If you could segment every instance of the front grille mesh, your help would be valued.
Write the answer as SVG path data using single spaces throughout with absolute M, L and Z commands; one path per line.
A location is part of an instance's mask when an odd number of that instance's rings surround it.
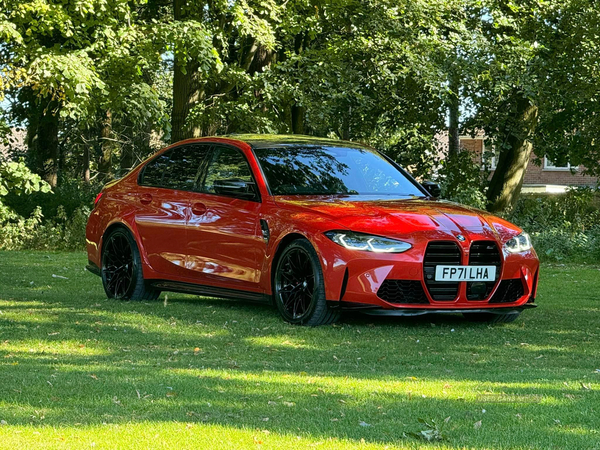
M 489 299 L 489 303 L 510 303 L 515 302 L 524 295 L 524 288 L 520 279 L 508 280 L 501 281 L 494 295 L 490 298 L 491 293 L 501 277 L 502 267 L 502 256 L 496 241 L 473 241 L 470 248 L 468 266 L 496 266 L 495 281 L 485 282 L 485 292 L 473 292 L 472 288 L 475 282 L 466 282 L 466 291 L 467 299 L 471 301 L 480 301 Z M 425 288 L 434 301 L 453 301 L 457 298 L 461 282 L 435 282 L 435 273 L 437 265 L 462 265 L 462 251 L 455 241 L 434 241 L 429 243 L 426 249 L 423 261 L 423 265 Z M 396 280 L 390 279 L 383 282 L 377 293 L 380 298 L 391 303 L 412 304 L 429 304 L 428 299 L 420 281 L 414 280 Z
M 469 265 L 475 266 L 492 265 L 496 267 L 496 275 L 494 281 L 486 282 L 486 289 L 485 293 L 475 293 L 471 291 L 473 283 L 468 281 L 467 286 L 467 300 L 483 300 L 489 297 L 501 273 L 502 261 L 500 253 L 497 244 L 492 241 L 474 241 L 471 245 L 469 260 Z
M 426 286 L 433 300 L 440 301 L 452 301 L 457 297 L 459 286 L 459 282 L 435 282 L 435 271 L 437 265 L 461 265 L 461 252 L 457 244 L 451 241 L 437 241 L 428 243 L 424 258 L 424 277 Z
M 524 294 L 524 290 L 523 285 L 521 279 L 512 279 L 508 280 L 502 280 L 499 285 L 498 288 L 488 303 L 510 303 L 518 301 Z
M 377 293 L 378 297 L 390 303 L 413 304 L 429 304 L 424 291 L 421 282 L 417 280 L 400 280 L 386 279 L 381 285 Z

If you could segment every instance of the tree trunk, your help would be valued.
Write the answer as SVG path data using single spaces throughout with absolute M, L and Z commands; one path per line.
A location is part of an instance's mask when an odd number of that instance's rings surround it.
M 126 173 L 130 171 L 134 164 L 134 146 L 133 142 L 129 142 L 121 146 L 120 170 L 121 176 L 125 175 Z
M 173 90 L 173 102 L 171 122 L 171 142 L 176 142 L 188 138 L 201 136 L 202 132 L 201 127 L 197 125 L 191 125 L 187 123 L 188 116 L 191 109 L 197 104 L 200 99 L 200 81 L 199 64 L 191 59 L 187 64 L 179 57 L 175 54 L 174 67 Z M 174 19 L 179 21 L 185 19 L 187 15 L 184 10 L 186 0 L 174 0 L 173 4 L 174 8 Z
M 27 141 L 29 157 L 32 169 L 37 173 L 54 188 L 57 186 L 60 160 L 60 150 L 58 136 L 59 124 L 58 103 L 54 101 L 46 99 L 41 99 L 39 105 L 32 106 L 27 133 Z
M 291 116 L 292 134 L 304 134 L 305 132 L 304 126 L 305 108 L 294 104 L 291 107 Z
M 84 141 L 83 158 L 83 181 L 87 184 L 91 183 L 90 182 L 90 151 L 89 146 L 86 141 L 85 143 Z
M 200 99 L 198 64 L 190 61 L 183 69 L 186 73 L 182 72 L 182 64 L 176 59 L 174 67 L 173 92 L 173 104 L 171 124 L 171 142 L 175 142 L 192 137 L 198 137 L 202 135 L 202 131 L 199 125 L 190 125 L 187 121 L 190 110 L 197 104 Z
M 459 153 L 460 142 L 459 119 L 460 115 L 459 109 L 460 105 L 459 92 L 459 78 L 453 75 L 451 82 L 450 81 L 451 98 L 448 105 L 449 111 L 449 127 L 448 131 L 449 143 L 449 150 L 448 157 L 454 157 Z
M 501 150 L 495 171 L 490 183 L 487 195 L 489 211 L 496 212 L 511 208 L 515 203 L 519 196 L 533 147 L 530 139 L 536 128 L 538 119 L 538 108 L 522 95 L 518 93 L 515 104 L 515 114 L 514 121 L 507 127 L 505 141 L 507 148 Z
M 112 160 L 115 148 L 115 143 L 112 134 L 112 114 L 110 110 L 107 110 L 103 119 L 100 133 L 101 137 L 101 155 L 98 167 L 99 176 L 101 181 L 106 181 L 113 177 Z

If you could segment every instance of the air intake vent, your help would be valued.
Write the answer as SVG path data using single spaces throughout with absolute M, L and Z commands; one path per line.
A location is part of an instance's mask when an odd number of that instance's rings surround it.
M 416 280 L 398 280 L 386 279 L 380 287 L 377 293 L 378 297 L 390 303 L 409 304 L 428 304 L 428 301 L 420 281 Z
M 492 297 L 489 303 L 512 303 L 518 301 L 524 294 L 524 290 L 523 285 L 521 279 L 512 279 L 508 280 L 502 280 L 499 285 L 498 288 Z
M 435 271 L 437 265 L 461 265 L 461 250 L 455 242 L 449 241 L 438 241 L 429 243 L 426 250 L 424 260 L 424 277 L 426 286 L 432 298 L 437 301 L 453 301 L 457 297 L 459 286 L 459 282 L 435 282 Z
M 502 264 L 502 259 L 497 244 L 492 241 L 474 241 L 471 245 L 469 260 L 469 265 L 478 266 L 487 265 L 496 267 L 496 276 L 494 281 L 486 282 L 486 289 L 485 293 L 477 293 L 471 292 L 472 283 L 467 283 L 467 300 L 483 300 L 489 297 L 489 296 L 501 274 Z

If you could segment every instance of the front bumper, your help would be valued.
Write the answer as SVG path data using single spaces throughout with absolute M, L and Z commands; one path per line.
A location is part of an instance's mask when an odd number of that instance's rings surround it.
M 537 291 L 539 260 L 533 250 L 518 254 L 510 254 L 502 251 L 501 244 L 483 236 L 464 243 L 457 241 L 461 254 L 460 265 L 470 265 L 471 244 L 485 242 L 496 243 L 500 254 L 501 263 L 498 279 L 488 287 L 486 295 L 478 297 L 471 295 L 469 284 L 465 282 L 457 283 L 456 295 L 441 300 L 432 296 L 431 282 L 427 283 L 425 279 L 424 260 L 428 243 L 436 240 L 423 240 L 413 246 L 412 250 L 399 254 L 373 254 L 346 250 L 335 244 L 322 243 L 328 246 L 326 254 L 331 256 L 324 261 L 327 298 L 331 301 L 330 306 L 345 309 L 358 309 L 370 314 L 417 315 L 429 313 L 484 312 L 495 312 L 502 314 L 533 307 Z M 386 282 L 404 283 L 411 291 L 411 296 L 403 295 L 382 295 Z M 450 241 L 444 235 L 443 241 Z

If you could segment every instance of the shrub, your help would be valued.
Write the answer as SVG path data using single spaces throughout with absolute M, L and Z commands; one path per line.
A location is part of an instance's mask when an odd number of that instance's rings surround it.
M 512 211 L 505 215 L 507 219 L 523 228 L 531 234 L 534 246 L 541 259 L 549 261 L 582 261 L 597 262 L 600 258 L 600 194 L 594 189 L 585 187 L 571 189 L 564 195 L 522 195 Z
M 86 205 L 78 208 L 68 217 L 63 207 L 59 207 L 57 217 L 44 221 L 40 206 L 27 218 L 17 215 L 13 215 L 11 220 L 5 222 L 0 229 L 0 250 L 19 250 L 23 249 L 56 250 L 81 250 L 85 248 L 85 227 L 91 210 Z
M 87 204 L 93 203 L 93 188 L 81 189 L 74 182 L 58 189 L 56 193 L 52 193 L 48 184 L 27 168 L 23 162 L 2 162 L 0 166 L 0 249 L 5 250 L 33 249 L 76 250 L 84 249 L 85 244 L 85 227 L 91 208 Z
M 75 211 L 75 210 L 84 206 L 92 208 L 94 199 L 97 193 L 101 190 L 102 186 L 98 184 L 88 184 L 78 180 L 63 180 L 59 186 L 54 188 L 53 192 L 34 192 L 30 195 L 26 196 L 18 195 L 12 192 L 7 195 L 6 202 L 16 212 L 20 215 L 26 217 L 30 215 L 37 207 L 41 207 L 43 216 L 47 219 L 59 217 L 59 208 L 62 207 L 63 213 L 70 217 Z
M 537 232 L 531 233 L 534 247 L 540 258 L 545 261 L 598 262 L 600 259 L 600 226 L 591 229 L 585 232 L 578 231 L 572 232 L 555 228 Z
M 63 207 L 59 207 L 57 216 L 39 225 L 32 234 L 32 236 L 23 244 L 22 248 L 35 249 L 64 250 L 81 250 L 85 248 L 85 229 L 90 210 L 86 205 L 78 208 L 68 217 Z
M 486 204 L 485 187 L 485 183 L 484 176 L 487 172 L 482 173 L 480 165 L 474 161 L 471 153 L 465 151 L 441 161 L 441 167 L 438 173 L 438 180 L 442 193 L 442 198 L 446 199 L 478 208 L 484 209 Z
M 22 161 L 17 162 L 0 162 L 0 248 L 5 249 L 19 248 L 35 231 L 40 224 L 42 219 L 41 208 L 35 208 L 30 215 L 26 218 L 20 215 L 4 202 L 5 197 L 9 194 L 19 197 L 30 195 L 35 192 L 50 192 L 50 186 L 46 183 L 37 175 L 31 172 Z

